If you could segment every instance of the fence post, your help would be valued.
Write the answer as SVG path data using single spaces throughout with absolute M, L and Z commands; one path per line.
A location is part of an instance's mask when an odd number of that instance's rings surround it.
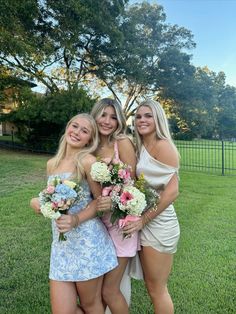
M 220 142 L 222 143 L 222 176 L 224 176 L 225 172 L 224 173 L 225 167 L 225 163 L 224 148 L 224 141 Z
M 11 138 L 12 146 L 14 146 L 14 127 L 12 127 L 11 134 Z

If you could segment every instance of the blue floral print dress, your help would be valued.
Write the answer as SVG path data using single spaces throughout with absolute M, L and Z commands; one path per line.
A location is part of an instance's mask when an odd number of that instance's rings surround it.
M 68 232 L 65 233 L 66 241 L 58 241 L 59 233 L 54 220 L 52 222 L 52 231 L 53 239 L 51 247 L 50 269 L 49 278 L 53 280 L 62 281 L 84 281 L 99 277 L 115 268 L 118 264 L 115 249 L 112 241 L 105 227 L 99 218 L 96 217 L 82 223 L 77 227 Z M 75 202 L 69 210 L 69 213 L 74 214 L 78 213 L 83 210 L 92 199 L 90 190 L 87 181 L 83 180 L 80 184 L 83 190 L 83 199 Z M 69 177 L 71 173 L 64 173 L 55 176 L 61 176 L 61 179 L 65 179 Z M 50 175 L 50 180 L 54 177 Z

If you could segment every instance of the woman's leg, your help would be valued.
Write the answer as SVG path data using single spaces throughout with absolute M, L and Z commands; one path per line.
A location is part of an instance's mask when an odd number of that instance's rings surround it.
M 128 314 L 129 312 L 128 305 L 123 294 L 122 293 L 120 289 L 120 284 L 127 265 L 128 263 L 129 258 L 125 257 L 118 257 L 119 265 L 119 266 L 105 275 L 104 278 L 102 291 L 102 295 L 105 302 L 109 308 L 112 313 L 113 314 Z
M 104 307 L 102 301 L 101 293 L 103 278 L 103 276 L 100 276 L 100 277 L 93 279 L 85 281 L 76 282 L 77 291 L 79 296 L 81 308 L 82 308 L 85 314 L 104 314 Z
M 55 314 L 82 314 L 84 313 L 82 309 L 78 306 L 77 302 L 78 298 L 76 286 L 74 282 L 66 282 L 60 281 L 50 280 L 50 294 L 52 313 Z
M 173 255 L 171 254 L 161 253 L 154 249 L 150 247 L 142 247 L 142 250 L 140 252 L 140 257 L 143 270 L 145 283 L 153 304 L 154 308 L 155 314 L 174 314 L 174 309 L 173 304 L 170 296 L 168 292 L 167 285 L 168 278 L 170 273 L 173 261 Z
M 125 299 L 128 306 L 128 307 L 130 306 L 131 298 L 131 278 L 129 274 L 129 265 L 127 264 L 125 271 L 122 277 L 121 283 L 120 284 L 120 288 L 121 292 L 123 295 Z M 105 314 L 112 314 L 108 306 L 106 308 Z

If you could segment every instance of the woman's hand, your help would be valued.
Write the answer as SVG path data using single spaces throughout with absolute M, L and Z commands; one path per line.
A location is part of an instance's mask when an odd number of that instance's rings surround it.
M 69 214 L 67 215 L 62 215 L 56 220 L 56 224 L 59 231 L 59 232 L 63 233 L 67 232 L 76 227 L 79 225 L 79 216 L 76 214 L 73 215 Z
M 39 199 L 37 198 L 32 198 L 30 202 L 30 207 L 33 208 L 36 214 L 41 214 Z
M 131 222 L 127 222 L 123 228 L 122 227 L 122 232 L 126 235 L 131 235 L 136 232 L 142 229 L 143 227 L 143 220 L 142 218 L 144 217 L 140 217 L 140 219 L 136 221 Z
M 111 210 L 112 206 L 112 201 L 110 196 L 101 196 L 103 197 L 98 197 L 97 202 L 98 200 L 97 205 L 97 211 L 102 212 L 106 212 Z

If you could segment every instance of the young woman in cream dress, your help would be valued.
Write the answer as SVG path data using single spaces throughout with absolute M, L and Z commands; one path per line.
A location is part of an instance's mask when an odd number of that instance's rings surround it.
M 127 233 L 132 233 L 140 229 L 140 238 L 141 250 L 139 255 L 140 259 L 146 286 L 154 307 L 155 314 L 174 314 L 174 309 L 173 304 L 167 288 L 167 283 L 173 261 L 173 256 L 176 251 L 180 233 L 179 225 L 173 204 L 178 195 L 178 181 L 179 155 L 175 146 L 171 138 L 166 116 L 160 104 L 156 101 L 148 100 L 143 102 L 138 106 L 135 117 L 135 129 L 138 157 L 138 161 L 136 169 L 138 175 L 143 174 L 149 185 L 157 190 L 161 190 L 160 195 L 160 200 L 155 206 L 144 213 L 140 221 L 128 224 L 123 230 Z

